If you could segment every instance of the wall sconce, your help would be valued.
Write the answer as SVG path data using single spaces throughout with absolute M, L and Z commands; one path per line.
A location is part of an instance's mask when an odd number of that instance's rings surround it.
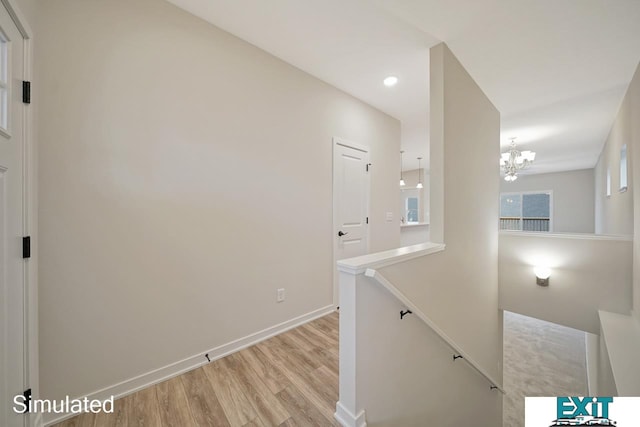
M 534 268 L 534 272 L 536 276 L 536 284 L 540 286 L 545 286 L 545 287 L 549 285 L 549 279 L 551 271 L 548 267 L 541 267 L 539 266 Z

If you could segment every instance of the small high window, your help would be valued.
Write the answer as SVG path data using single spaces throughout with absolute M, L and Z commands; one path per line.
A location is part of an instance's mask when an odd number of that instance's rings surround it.
M 620 183 L 619 192 L 623 192 L 627 190 L 627 146 L 628 145 L 624 144 L 621 149 L 620 154 Z

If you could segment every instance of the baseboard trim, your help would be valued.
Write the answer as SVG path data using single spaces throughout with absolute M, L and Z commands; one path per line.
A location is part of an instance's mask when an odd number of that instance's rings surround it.
M 367 427 L 365 410 L 363 410 L 356 416 L 347 409 L 338 401 L 336 405 L 336 411 L 333 417 L 344 427 Z
M 207 364 L 204 354 L 208 354 L 211 361 L 219 359 L 306 323 L 328 314 L 335 310 L 335 306 L 332 304 L 297 317 L 228 343 L 149 372 L 77 398 L 82 400 L 86 397 L 91 400 L 95 399 L 104 400 L 113 396 L 117 399 L 195 369 Z M 44 414 L 44 426 L 50 426 L 72 417 L 77 414 Z

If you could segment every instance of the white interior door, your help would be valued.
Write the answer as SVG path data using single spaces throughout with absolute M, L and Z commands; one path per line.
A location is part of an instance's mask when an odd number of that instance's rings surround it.
M 24 169 L 23 162 L 25 158 L 23 126 L 24 112 L 22 102 L 22 82 L 24 62 L 24 49 L 23 38 L 4 6 L 0 4 L 0 302 L 0 425 L 11 427 L 24 425 L 26 417 L 13 411 L 13 397 L 23 393 L 25 384 L 25 261 L 22 257 L 22 240 L 25 222 L 23 198 Z
M 368 218 L 369 196 L 369 156 L 368 149 L 334 137 L 334 162 L 333 166 L 334 178 L 334 261 L 362 255 L 368 253 Z M 337 305 L 338 290 L 337 285 L 337 269 L 334 273 L 334 301 Z

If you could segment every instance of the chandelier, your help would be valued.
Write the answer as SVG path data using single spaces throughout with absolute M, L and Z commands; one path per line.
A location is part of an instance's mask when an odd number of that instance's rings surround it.
M 501 154 L 500 163 L 505 175 L 504 180 L 510 182 L 517 180 L 517 171 L 518 171 L 527 167 L 534 161 L 536 153 L 531 151 L 523 151 L 521 152 L 516 149 L 515 138 L 510 138 L 511 142 L 509 149 L 509 151 Z

